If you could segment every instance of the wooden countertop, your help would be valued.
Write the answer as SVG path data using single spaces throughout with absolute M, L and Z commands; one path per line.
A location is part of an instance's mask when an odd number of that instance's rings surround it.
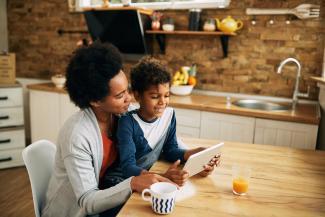
M 312 80 L 319 82 L 323 84 L 325 84 L 325 78 L 321 77 L 311 77 Z
M 325 151 L 300 150 L 286 147 L 252 144 L 225 142 L 222 152 L 220 166 L 214 170 L 213 174 L 205 178 L 197 176 L 191 177 L 186 191 L 182 194 L 183 200 L 177 202 L 173 212 L 167 216 L 186 217 L 206 216 L 239 217 L 285 217 L 304 217 L 309 216 L 318 217 L 325 216 Z M 235 196 L 232 192 L 232 183 L 231 168 L 234 163 L 250 166 L 251 170 L 251 177 L 247 196 Z M 142 200 L 141 195 L 137 193 L 133 193 L 118 215 L 118 217 L 125 217 L 132 216 L 143 217 L 156 216 L 151 209 L 150 203 Z M 218 142 L 213 140 L 193 139 L 182 139 L 187 144 L 196 144 L 202 146 L 210 146 Z M 152 167 L 151 171 L 160 173 L 165 172 L 169 164 L 162 162 L 158 162 Z
M 231 104 L 232 105 L 227 106 L 226 99 L 225 97 L 212 96 L 192 94 L 188 96 L 176 96 L 172 95 L 170 99 L 170 104 L 172 107 L 188 109 L 194 109 L 203 111 L 218 112 L 222 113 L 267 119 L 294 122 L 312 124 L 318 124 L 320 120 L 320 109 L 318 105 L 310 104 L 298 104 L 295 111 L 268 111 L 248 109 L 239 107 Z M 49 92 L 66 93 L 65 89 L 59 89 L 55 87 L 52 83 L 44 83 L 40 84 L 36 84 L 28 85 L 27 87 L 32 90 L 49 91 Z M 237 99 L 232 98 L 231 101 L 235 101 Z

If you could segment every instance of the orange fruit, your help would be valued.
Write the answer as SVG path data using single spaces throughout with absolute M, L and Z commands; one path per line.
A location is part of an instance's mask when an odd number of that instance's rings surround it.
M 195 86 L 197 82 L 196 78 L 194 76 L 190 76 L 188 80 L 188 84 L 191 85 Z

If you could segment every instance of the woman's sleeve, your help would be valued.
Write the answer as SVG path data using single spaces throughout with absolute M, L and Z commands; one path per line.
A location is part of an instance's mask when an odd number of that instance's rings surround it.
M 169 127 L 167 136 L 166 141 L 164 144 L 163 151 L 163 155 L 165 159 L 171 162 L 173 162 L 179 159 L 180 159 L 183 164 L 185 162 L 184 157 L 185 149 L 180 148 L 178 145 L 177 139 L 176 136 L 176 118 L 175 113 L 173 110 L 173 115 L 171 121 L 171 123 Z
M 115 186 L 104 190 L 99 190 L 93 164 L 93 156 L 90 150 L 89 151 L 89 146 L 84 143 L 79 141 L 76 141 L 70 145 L 71 152 L 64 157 L 64 164 L 67 171 L 68 177 L 70 182 L 79 206 L 83 210 L 86 215 L 96 214 L 115 207 L 124 203 L 130 196 L 132 192 L 130 183 L 132 178 L 127 179 Z M 74 195 L 68 193 L 66 195 Z
M 134 123 L 133 125 L 132 117 L 128 116 L 124 116 L 119 119 L 119 120 L 117 132 L 117 145 L 119 153 L 120 161 L 120 165 L 122 169 L 123 174 L 125 177 L 136 176 L 140 175 L 142 170 L 144 170 L 142 168 L 137 166 L 136 163 L 135 152 L 136 154 L 136 145 L 133 139 Z

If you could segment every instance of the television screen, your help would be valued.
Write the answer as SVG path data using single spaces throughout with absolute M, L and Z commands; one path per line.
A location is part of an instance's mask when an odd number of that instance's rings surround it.
M 145 38 L 144 33 L 150 23 L 149 17 L 145 15 L 141 15 L 138 11 L 134 10 L 93 10 L 84 12 L 84 13 L 88 28 L 88 30 L 93 40 L 97 40 L 98 39 L 103 42 L 109 42 L 115 45 L 124 54 L 140 54 L 144 55 L 148 53 L 148 50 Z

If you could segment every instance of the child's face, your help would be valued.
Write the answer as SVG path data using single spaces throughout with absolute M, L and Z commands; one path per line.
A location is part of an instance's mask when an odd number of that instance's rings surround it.
M 140 105 L 140 115 L 144 118 L 149 121 L 154 119 L 155 118 L 161 117 L 166 107 L 168 106 L 169 102 L 169 98 L 170 94 L 169 89 L 169 83 L 164 83 L 166 84 L 153 85 L 147 90 L 142 93 L 144 94 L 135 94 L 136 98 Z

